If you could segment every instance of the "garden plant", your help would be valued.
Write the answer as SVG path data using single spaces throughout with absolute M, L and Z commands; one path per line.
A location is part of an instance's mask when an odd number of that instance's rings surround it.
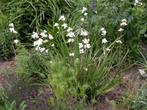
M 0 0 L 0 82 L 0 110 L 147 110 L 146 83 L 147 76 L 146 72 L 147 58 L 146 46 L 147 38 L 147 0 L 65 0 Z M 8 65 L 10 61 L 14 63 Z M 133 68 L 133 72 L 128 71 Z

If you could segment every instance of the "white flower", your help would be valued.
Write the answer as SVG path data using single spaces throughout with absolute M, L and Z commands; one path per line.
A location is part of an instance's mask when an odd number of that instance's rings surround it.
M 55 22 L 54 27 L 58 27 L 59 25 L 60 24 L 56 23 Z
M 105 29 L 106 28 L 101 27 L 103 28 L 100 29 L 101 33 L 102 36 L 106 36 L 107 32 Z
M 69 38 L 67 42 L 68 43 L 74 42 L 74 39 L 73 38 Z
M 48 62 L 52 64 L 53 62 L 54 61 L 50 61 Z
M 135 0 L 134 5 L 137 5 L 139 2 L 139 0 Z
M 106 33 L 106 31 L 102 31 L 101 35 L 104 36 L 106 36 L 107 31 Z
M 67 28 L 67 24 L 65 23 L 61 26 L 65 29 Z
M 47 43 L 48 41 L 49 40 L 44 40 L 43 43 Z
M 106 44 L 108 42 L 106 38 L 103 38 L 102 40 L 102 44 Z
M 127 26 L 128 24 L 127 25 L 127 20 L 126 19 L 122 19 L 120 25 L 121 26 Z
M 119 28 L 118 31 L 119 32 L 123 32 L 125 30 L 123 28 Z
M 40 38 L 34 42 L 34 46 L 39 46 L 43 44 L 43 39 Z
M 11 23 L 10 22 L 9 27 L 13 27 L 14 29 L 14 25 L 15 24 Z
M 84 13 L 84 16 L 87 16 L 88 14 L 89 13 Z
M 82 40 L 84 44 L 88 44 L 90 40 L 85 38 Z
M 127 22 L 127 20 L 126 19 L 122 19 L 121 22 Z
M 142 6 L 144 4 L 141 2 L 139 2 L 139 5 Z
M 54 43 L 50 46 L 54 47 L 55 46 Z
M 67 32 L 69 32 L 73 30 L 71 27 L 68 27 Z
M 80 35 L 83 36 L 88 36 L 89 33 L 87 33 L 89 32 L 83 29 L 81 29 L 81 31 Z
M 46 52 L 47 53 L 48 53 L 48 49 L 44 51 Z
M 80 49 L 84 47 L 83 44 L 84 43 L 79 43 L 79 47 Z
M 88 71 L 88 68 L 84 67 L 83 69 L 86 71 Z
M 84 53 L 84 49 L 81 49 L 79 50 L 81 55 L 82 54 Z
M 42 31 L 40 35 L 44 38 L 48 37 L 47 36 L 47 31 L 45 29 L 43 32 Z
M 15 27 L 11 27 L 10 29 L 9 27 L 9 31 L 15 34 L 19 33 L 13 28 Z
M 142 77 L 147 77 L 147 74 L 144 69 L 138 69 L 139 72 Z
M 60 24 L 56 23 L 55 22 L 54 27 L 58 27 L 56 28 L 59 29 L 59 25 Z
M 119 25 L 122 26 L 127 26 L 127 23 L 125 22 L 123 22 Z
M 84 44 L 84 48 L 88 48 L 87 49 L 91 48 L 91 45 L 90 44 L 86 44 L 85 46 Z
M 112 50 L 110 48 L 106 48 L 106 51 L 110 52 Z
M 82 12 L 83 14 L 86 10 L 87 12 L 87 8 L 85 7 L 82 8 Z
M 67 36 L 71 38 L 75 37 L 75 33 L 73 32 L 69 32 L 66 36 Z
M 85 19 L 83 18 L 81 18 L 82 23 Z
M 116 43 L 122 44 L 122 41 L 121 40 L 117 40 Z
M 137 6 L 135 5 L 140 5 L 140 6 L 144 4 L 140 1 L 142 0 L 135 0 L 134 5 Z
M 76 53 L 68 53 L 70 54 L 68 55 L 73 57 L 75 54 Z
M 42 48 L 38 46 L 34 49 L 37 51 L 41 52 L 41 54 L 44 50 L 45 52 L 45 48 Z
M 102 27 L 100 30 L 101 31 L 105 31 L 105 28 Z
M 33 32 L 32 37 L 34 39 L 38 39 L 39 37 L 39 36 L 37 32 Z
M 51 41 L 52 40 L 55 38 L 50 34 L 49 33 L 48 37 Z
M 13 22 L 12 24 L 11 22 L 9 25 L 9 31 L 15 34 L 18 33 L 15 29 L 14 26 Z
M 59 17 L 59 21 L 65 21 L 65 19 L 66 19 L 64 15 L 63 15 Z
M 45 48 L 41 48 L 40 46 L 39 50 L 41 53 L 45 51 Z
M 17 39 L 15 39 L 14 42 L 16 44 L 18 44 L 19 40 Z

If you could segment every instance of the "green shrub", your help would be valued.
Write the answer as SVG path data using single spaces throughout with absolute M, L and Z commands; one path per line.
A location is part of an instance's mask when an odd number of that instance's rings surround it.
M 119 82 L 118 77 L 114 72 L 114 76 L 111 77 L 110 72 L 112 68 L 116 67 L 117 70 L 120 66 L 126 57 L 126 51 L 122 49 L 122 42 L 119 37 L 113 41 L 107 41 L 107 36 L 102 34 L 101 30 L 99 28 L 102 26 L 95 24 L 91 29 L 92 23 L 88 21 L 88 17 L 80 13 L 76 12 L 78 14 L 72 18 L 66 18 L 63 15 L 59 17 L 58 21 L 56 20 L 59 24 L 55 23 L 52 25 L 49 24 L 46 28 L 48 29 L 40 32 L 33 32 L 32 38 L 34 39 L 34 47 L 36 52 L 31 52 L 31 54 L 24 54 L 23 58 L 24 49 L 20 53 L 18 50 L 18 54 L 16 63 L 21 62 L 17 64 L 22 68 L 23 72 L 17 71 L 23 75 L 29 75 L 29 77 L 41 78 L 45 78 L 44 82 L 48 80 L 48 83 L 52 86 L 56 96 L 60 99 L 64 98 L 64 95 L 67 94 L 72 96 L 78 99 L 89 100 L 89 101 L 94 100 L 96 96 L 104 94 L 112 90 Z M 83 16 L 86 21 L 80 21 Z M 80 43 L 85 46 L 80 47 L 79 44 Z M 65 25 L 66 22 L 68 24 L 64 28 L 63 24 Z M 125 54 L 121 55 L 120 51 L 121 52 L 125 52 Z M 20 60 L 24 58 L 25 63 Z M 106 30 L 102 27 L 103 31 Z M 69 41 L 72 39 L 74 42 Z M 26 64 L 23 66 L 20 64 Z
M 67 94 L 75 97 L 78 99 L 85 99 L 91 101 L 89 100 L 95 99 L 96 96 L 105 94 L 106 93 L 114 89 L 114 88 L 119 82 L 118 77 L 114 75 L 115 76 L 111 76 L 111 72 L 110 74 L 112 61 L 113 58 L 109 56 L 105 56 L 105 57 L 100 56 L 99 55 L 100 59 L 95 61 L 96 60 L 91 58 L 84 56 L 79 59 L 77 58 L 73 58 L 69 59 L 68 63 L 64 61 L 60 60 L 52 60 L 52 62 L 50 64 L 51 74 L 49 74 L 48 81 L 52 86 L 54 91 L 56 94 L 58 98 L 64 98 L 64 95 Z
M 1 11 L 0 13 L 0 59 L 4 59 L 5 60 L 12 57 L 14 54 L 14 45 L 13 41 L 16 37 L 16 35 L 14 35 L 8 32 L 8 20 L 7 16 L 5 16 Z
M 136 5 L 138 6 L 134 6 L 134 1 L 124 0 L 121 2 L 117 0 L 110 1 L 108 0 L 102 1 L 104 0 L 100 0 L 98 1 L 97 2 L 97 14 L 95 14 L 91 17 L 90 17 L 92 22 L 96 23 L 106 28 L 108 32 L 107 38 L 108 36 L 109 40 L 113 40 L 119 37 L 121 37 L 122 40 L 124 45 L 123 48 L 124 49 L 129 49 L 129 57 L 134 60 L 138 59 L 140 46 L 141 40 L 143 38 L 145 42 L 144 34 L 145 36 L 147 27 L 146 23 L 147 21 L 146 18 L 147 14 L 146 13 L 146 1 L 142 1 L 143 3 L 143 5 L 142 6 Z M 126 19 L 128 24 L 125 28 L 125 32 L 121 35 L 119 35 L 117 31 L 119 27 L 120 20 L 125 18 Z M 93 24 L 91 27 L 92 28 Z
M 60 16 L 58 22 L 59 24 L 55 23 L 54 26 L 48 26 L 47 31 L 42 31 L 43 35 L 38 37 L 39 33 L 33 33 L 33 38 L 35 39 L 34 44 L 35 49 L 38 53 L 42 54 L 48 63 L 50 74 L 48 74 L 48 83 L 52 85 L 54 91 L 58 99 L 64 98 L 64 95 L 70 95 L 78 99 L 82 99 L 92 101 L 90 100 L 95 99 L 96 96 L 104 94 L 112 90 L 119 82 L 117 75 L 116 76 L 115 72 L 112 78 L 110 74 L 111 68 L 115 67 L 118 69 L 122 63 L 125 59 L 127 53 L 124 54 L 124 56 L 119 54 L 121 51 L 126 52 L 122 49 L 121 40 L 119 43 L 115 43 L 121 38 L 119 38 L 112 42 L 111 41 L 105 42 L 103 45 L 103 41 L 106 36 L 99 35 L 101 32 L 98 31 L 100 26 L 96 24 L 91 29 L 90 26 L 92 25 L 87 23 L 88 17 L 84 17 L 86 21 L 79 20 L 84 16 L 77 13 L 77 15 L 72 18 L 66 18 L 60 21 L 60 18 L 64 18 L 66 16 Z M 81 53 L 81 46 L 79 49 L 79 43 L 83 42 L 88 42 L 87 46 L 92 45 L 88 49 L 84 49 L 84 53 Z M 67 27 L 63 29 L 63 24 L 67 23 Z M 40 45 L 41 41 L 48 41 L 44 43 Z M 70 39 L 74 39 L 74 42 L 69 42 Z M 68 32 L 69 27 L 73 28 Z M 84 31 L 85 35 L 80 35 Z M 54 46 L 51 45 L 54 44 Z
M 28 45 L 31 43 L 31 39 L 28 34 L 34 31 L 39 31 L 39 29 L 44 27 L 47 23 L 49 21 L 53 21 L 51 20 L 56 19 L 56 16 L 62 13 L 66 13 L 70 12 L 71 8 L 75 6 L 75 1 L 69 0 L 33 0 L 13 0 L 7 4 L 6 5 L 3 9 L 4 12 L 9 16 L 9 20 L 10 22 L 14 22 L 17 25 L 18 29 L 19 34 L 20 32 L 20 37 L 18 38 L 22 41 L 20 42 L 26 43 L 26 46 L 29 47 L 32 45 Z

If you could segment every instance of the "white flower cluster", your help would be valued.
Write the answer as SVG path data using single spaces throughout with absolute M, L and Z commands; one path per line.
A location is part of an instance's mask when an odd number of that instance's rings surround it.
M 82 38 L 81 43 L 77 44 L 79 45 L 79 53 L 81 54 L 86 52 L 87 50 L 87 49 L 91 48 L 90 41 L 88 37 L 89 33 L 88 31 L 82 28 L 80 29 L 80 33 L 77 33 L 76 30 L 75 32 L 73 28 L 68 26 L 66 22 L 65 23 L 66 17 L 63 15 L 59 17 L 58 22 L 54 23 L 53 28 L 54 26 L 57 30 L 58 28 L 58 33 L 62 30 L 63 30 L 65 35 L 68 38 L 64 38 L 67 39 L 66 42 L 66 43 L 70 44 L 74 42 L 75 41 L 75 37 L 78 36 L 82 37 L 80 39 Z M 43 44 L 49 42 L 47 41 L 52 40 L 55 38 L 50 34 L 48 34 L 46 30 L 45 30 L 40 33 L 40 34 L 36 32 L 33 32 L 32 37 L 35 40 L 33 46 L 34 44 L 35 49 L 40 52 L 48 52 L 48 51 L 44 46 L 43 48 Z M 84 14 L 84 16 L 87 16 L 87 8 L 83 7 L 82 14 Z M 75 54 L 73 51 L 69 53 L 69 57 L 70 55 L 71 57 L 75 56 Z M 50 45 L 53 46 L 54 46 L 54 44 Z
M 67 35 L 66 35 L 68 38 L 67 43 L 75 42 L 74 41 L 75 33 L 74 33 L 72 28 L 70 27 L 68 27 L 67 23 L 65 23 L 66 18 L 63 14 L 62 16 L 60 16 L 58 20 L 63 22 L 61 25 L 61 26 L 67 33 Z M 55 27 L 58 29 L 60 29 L 60 24 L 59 23 L 55 23 L 54 26 Z
M 65 22 L 66 19 L 64 15 L 61 15 L 58 20 L 59 22 L 62 21 L 60 22 Z M 54 28 L 55 26 L 58 30 L 60 27 L 59 23 L 54 23 Z M 66 23 L 63 23 L 61 26 L 65 29 L 68 27 Z
M 72 57 L 76 54 L 72 52 L 73 53 L 69 53 L 69 56 Z
M 106 36 L 107 32 L 105 28 L 103 27 L 100 29 L 101 33 L 102 36 Z
M 70 43 L 74 42 L 75 34 L 72 30 L 72 28 L 68 27 L 71 29 L 68 29 L 68 32 L 66 36 L 68 37 L 67 43 Z
M 102 40 L 102 44 L 106 44 L 108 42 L 106 38 L 103 38 Z
M 104 38 L 102 40 L 102 44 L 106 44 L 108 42 L 106 38 L 105 37 L 107 33 L 106 29 L 103 27 L 100 29 L 101 34 Z
M 54 27 L 58 29 L 63 28 L 66 34 L 67 39 L 67 43 L 72 43 L 76 40 L 74 39 L 75 37 L 76 36 L 74 30 L 73 32 L 73 28 L 69 27 L 66 22 L 65 23 L 66 18 L 63 14 L 62 16 L 60 16 L 58 20 L 60 23 L 56 23 L 55 22 Z M 68 54 L 70 55 L 68 56 L 73 56 L 76 54 L 72 52 Z
M 82 28 L 81 28 L 80 32 L 81 30 L 80 35 L 80 36 L 84 36 L 85 37 L 89 35 L 89 32 L 86 30 Z
M 19 33 L 15 30 L 14 25 L 15 24 L 11 23 L 9 25 L 9 31 L 12 33 L 16 34 Z M 19 40 L 17 39 L 15 39 L 14 42 L 16 44 L 18 44 Z
M 142 0 L 135 0 L 134 3 L 135 6 L 138 5 L 140 6 L 144 4 L 140 1 Z
M 79 53 L 82 54 L 86 52 L 87 50 L 91 48 L 90 41 L 89 37 L 88 39 L 89 34 L 90 33 L 86 30 L 82 28 L 80 28 L 80 30 L 78 34 L 82 39 L 80 43 L 79 44 Z M 65 36 L 69 37 L 67 41 L 67 43 L 75 42 L 74 41 L 75 33 L 74 33 L 72 28 L 68 27 L 67 32 L 69 33 Z M 88 15 L 87 10 L 86 6 L 85 8 L 84 6 L 81 11 L 81 12 L 83 16 L 81 19 L 82 22 L 85 21 L 85 17 Z M 68 54 L 70 55 L 68 56 L 72 56 L 76 55 L 72 52 Z
M 33 45 L 35 48 L 35 50 L 41 52 L 41 53 L 44 52 L 48 53 L 48 48 L 47 50 L 44 46 L 43 48 L 43 44 L 49 42 L 47 41 L 52 40 L 55 38 L 50 34 L 48 34 L 46 30 L 43 30 L 40 34 L 36 32 L 33 32 L 32 37 L 35 41 L 34 41 Z M 54 46 L 54 44 L 50 45 L 53 46 Z
M 87 10 L 86 6 L 85 8 L 84 6 L 81 11 L 81 13 L 85 16 L 87 16 L 88 15 Z M 85 19 L 83 16 L 81 19 L 82 22 L 86 20 Z
M 18 38 L 17 40 L 16 38 L 14 41 L 15 44 L 18 44 L 19 42 Z
M 119 27 L 118 32 L 123 32 L 124 31 L 124 27 L 128 25 L 127 20 L 126 19 L 122 19 L 120 25 L 120 29 Z M 115 43 L 122 44 L 122 41 L 120 39 L 115 41 L 117 42 Z
M 127 26 L 128 24 L 127 25 L 127 20 L 126 19 L 122 19 L 120 25 L 120 26 L 124 27 L 122 26 Z
M 107 45 L 108 41 L 106 38 L 107 32 L 105 28 L 103 27 L 100 29 L 101 35 L 103 37 L 102 41 L 103 47 L 104 56 L 105 55 L 107 50 L 108 52 L 112 50 L 111 49 L 107 47 L 106 49 L 106 43 Z
M 89 34 L 90 33 L 86 30 L 82 28 L 80 30 L 80 36 L 82 37 L 82 41 L 83 42 L 79 43 L 79 50 L 80 54 L 82 54 L 86 52 L 87 50 L 91 48 L 90 41 L 89 37 L 88 39 Z
M 14 25 L 15 24 L 11 23 L 9 25 L 9 31 L 15 34 L 19 33 L 15 30 Z
M 59 17 L 59 21 L 65 21 L 66 19 L 64 15 L 62 15 Z
M 122 19 L 120 25 L 120 29 L 119 27 L 118 32 L 123 32 L 124 30 L 124 28 L 122 28 L 128 25 L 127 22 L 127 20 L 126 19 Z

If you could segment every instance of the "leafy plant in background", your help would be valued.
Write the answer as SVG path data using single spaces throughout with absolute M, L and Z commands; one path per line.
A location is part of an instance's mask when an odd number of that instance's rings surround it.
M 101 0 L 97 1 L 97 14 L 94 15 L 96 16 L 90 17 L 90 21 L 98 24 L 104 27 L 107 27 L 107 31 L 109 32 L 107 36 L 108 36 L 109 40 L 113 40 L 119 37 L 121 37 L 117 32 L 116 30 L 120 27 L 118 27 L 119 25 L 120 19 L 126 18 L 128 24 L 125 28 L 126 31 L 123 34 L 122 40 L 124 44 L 123 50 L 124 49 L 129 49 L 130 58 L 133 59 L 137 59 L 139 55 L 139 45 L 141 41 L 141 39 L 144 35 L 146 32 L 146 11 L 146 3 L 142 1 L 143 5 L 139 5 L 138 2 L 135 6 L 135 1 L 131 1 L 125 0 L 121 2 L 120 2 L 116 0 L 111 1 L 107 0 L 103 1 L 104 0 Z M 92 29 L 92 26 L 91 27 Z
M 1 38 L 1 51 L 0 55 L 2 59 L 9 59 L 9 57 L 11 57 L 14 52 L 14 48 L 12 44 L 13 44 L 14 36 L 7 33 L 7 28 L 8 22 L 9 20 L 9 23 L 13 22 L 17 25 L 19 34 L 19 40 L 23 43 L 25 43 L 25 47 L 31 47 L 33 46 L 29 44 L 33 41 L 32 40 L 29 35 L 30 32 L 35 31 L 39 31 L 39 28 L 41 28 L 48 24 L 46 23 L 49 21 L 53 21 L 51 20 L 56 19 L 56 16 L 62 13 L 68 13 L 72 10 L 75 5 L 75 2 L 71 0 L 53 1 L 55 0 L 36 0 L 38 1 L 24 0 L 19 1 L 17 0 L 11 0 L 6 1 L 1 1 L 2 7 L 0 8 L 1 10 L 4 14 L 1 13 L 1 23 L 3 23 L 4 24 L 1 24 L 3 31 L 1 30 L 3 32 L 0 32 Z M 6 22 L 4 23 L 4 22 L 7 18 L 7 24 Z
M 4 9 L 3 7 L 3 12 L 5 12 L 9 17 L 10 22 L 14 22 L 17 25 L 18 29 L 19 34 L 20 32 L 20 37 L 18 38 L 22 41 L 21 42 L 27 43 L 26 44 L 27 47 L 32 46 L 28 44 L 31 42 L 31 38 L 29 37 L 29 33 L 33 32 L 31 31 L 36 31 L 38 32 L 40 27 L 41 28 L 44 27 L 47 23 L 49 21 L 53 21 L 51 20 L 56 19 L 56 16 L 62 13 L 66 13 L 70 12 L 70 11 L 75 5 L 75 1 L 69 0 L 33 0 L 34 1 L 30 0 L 12 0 L 12 1 L 5 5 Z
M 14 54 L 14 44 L 13 40 L 15 39 L 16 35 L 14 35 L 8 32 L 8 20 L 7 16 L 5 16 L 1 11 L 0 13 L 0 58 L 1 60 L 5 60 L 11 58 Z
M 119 37 L 122 37 L 116 33 L 120 19 L 126 18 L 128 22 L 128 26 L 124 28 L 127 30 L 123 35 L 122 40 L 124 41 L 124 45 L 123 49 L 129 49 L 130 57 L 133 58 L 137 58 L 138 54 L 139 44 L 141 40 L 141 37 L 146 36 L 146 12 L 145 1 L 143 1 L 143 5 L 141 6 L 138 4 L 134 5 L 135 3 L 131 1 L 126 0 L 122 2 L 119 2 L 115 0 L 111 1 L 103 1 L 99 0 L 101 1 L 97 1 L 97 5 L 93 6 L 94 3 L 91 1 L 90 7 L 91 5 L 93 7 L 92 12 L 89 13 L 88 18 L 89 16 L 88 26 L 88 30 L 93 30 L 97 28 L 95 27 L 100 28 L 97 26 L 107 27 L 107 31 L 110 33 L 106 36 L 108 36 L 109 40 L 114 40 Z M 89 1 L 88 0 L 75 2 L 76 1 L 58 1 L 48 0 L 44 1 L 40 0 L 36 1 L 22 1 L 12 0 L 12 1 L 5 5 L 2 9 L 2 10 L 9 18 L 10 22 L 15 22 L 18 28 L 20 35 L 19 39 L 24 43 L 25 41 L 25 46 L 29 47 L 33 45 L 29 44 L 32 42 L 32 38 L 30 38 L 30 34 L 32 31 L 39 32 L 40 32 L 40 28 L 45 28 L 47 24 L 47 23 L 52 25 L 54 21 L 58 19 L 57 17 L 62 14 L 69 15 L 69 17 L 74 16 L 77 16 L 75 12 L 73 10 L 78 10 L 77 6 L 82 7 L 80 6 L 84 4 L 88 5 Z M 93 36 L 92 41 L 96 40 L 98 36 L 96 34 L 94 35 Z M 95 47 L 99 46 L 99 42 Z M 72 13 L 70 13 L 71 11 L 72 10 Z M 75 18 L 74 20 L 76 20 L 76 17 Z

